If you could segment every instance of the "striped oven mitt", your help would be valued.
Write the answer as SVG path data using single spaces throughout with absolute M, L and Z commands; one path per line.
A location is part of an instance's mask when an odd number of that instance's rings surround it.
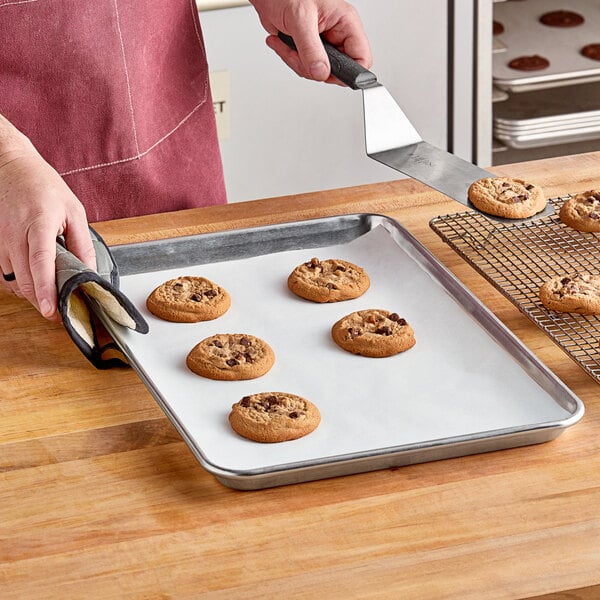
M 99 312 L 116 323 L 140 333 L 148 333 L 148 324 L 133 304 L 119 289 L 119 280 L 118 269 L 108 248 L 100 236 L 90 226 L 90 231 L 96 254 L 97 270 L 92 270 L 66 249 L 61 238 L 57 239 L 56 278 L 58 293 L 58 305 L 64 326 L 75 344 L 92 364 L 99 369 L 106 369 L 117 366 L 128 366 L 128 361 L 103 324 L 98 316 Z

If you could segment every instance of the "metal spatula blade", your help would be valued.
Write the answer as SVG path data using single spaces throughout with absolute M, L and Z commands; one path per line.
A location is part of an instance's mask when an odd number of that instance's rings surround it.
M 385 87 L 378 82 L 375 74 L 368 70 L 327 42 L 322 40 L 330 61 L 332 74 L 351 88 L 362 90 L 363 100 L 366 152 L 369 157 L 423 183 L 474 210 L 481 212 L 469 202 L 467 193 L 470 185 L 479 179 L 497 176 L 477 166 L 423 140 L 403 111 Z M 531 217 L 524 219 L 509 219 L 483 213 L 487 218 L 502 222 L 518 222 L 537 219 L 554 213 L 554 205 L 548 204 L 544 210 Z M 295 48 L 292 38 L 283 34 L 278 35 L 290 48 Z
M 385 87 L 378 83 L 363 89 L 363 96 L 366 152 L 368 156 L 433 188 L 462 203 L 467 204 L 467 189 L 475 180 L 496 176 L 452 154 L 442 150 L 424 141 Z
M 377 82 L 362 87 L 363 97 L 366 151 L 369 157 L 408 176 L 419 181 L 476 211 L 480 212 L 468 199 L 468 190 L 471 184 L 479 179 L 496 176 L 488 171 L 424 141 L 400 107 L 385 87 Z M 548 204 L 544 210 L 530 217 L 523 219 L 510 219 L 482 213 L 489 219 L 500 222 L 519 222 L 537 219 L 554 213 L 554 205 Z

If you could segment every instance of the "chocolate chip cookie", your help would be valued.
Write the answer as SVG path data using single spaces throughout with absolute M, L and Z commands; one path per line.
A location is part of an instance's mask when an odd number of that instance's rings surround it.
M 581 50 L 580 53 L 584 56 L 588 58 L 593 60 L 600 61 L 600 43 L 593 43 L 585 45 Z
M 230 296 L 226 290 L 204 277 L 188 276 L 182 276 L 165 282 L 156 288 L 147 298 L 146 305 L 150 312 L 161 319 L 174 322 L 195 322 L 212 320 L 221 316 L 229 309 L 231 302 Z
M 481 179 L 470 185 L 468 192 L 468 200 L 479 210 L 488 214 L 511 219 L 516 219 L 529 217 L 543 210 L 546 206 L 547 201 L 541 188 L 524 180 L 504 177 L 490 177 Z
M 233 405 L 229 417 L 229 421 L 233 430 L 242 436 L 253 441 L 269 443 L 288 441 L 302 437 L 314 431 L 320 423 L 321 417 L 319 410 L 313 403 L 299 396 L 285 392 L 263 392 L 243 397 L 240 401 Z
M 592 275 L 586 272 L 582 272 L 565 275 L 559 275 L 552 278 L 542 285 L 539 292 L 539 298 L 543 305 L 552 310 L 562 312 L 575 313 L 587 315 L 595 315 L 600 314 L 600 275 Z
M 370 279 L 364 269 L 348 261 L 337 259 L 320 260 L 316 257 L 296 267 L 289 276 L 287 281 L 289 289 L 298 296 L 319 303 L 326 303 L 342 301 L 357 298 L 366 292 L 370 285 Z
M 584 232 L 600 232 L 600 190 L 591 190 L 576 195 L 565 201 L 559 212 L 559 216 L 562 222 L 573 229 Z
M 557 10 L 544 13 L 539 19 L 539 21 L 546 26 L 565 28 L 578 26 L 584 23 L 585 21 L 584 17 L 578 13 L 566 10 Z
M 260 377 L 270 370 L 276 360 L 273 350 L 264 340 L 248 334 L 216 334 L 201 341 L 187 354 L 186 363 L 189 369 L 199 375 L 215 380 L 245 380 Z
M 407 322 L 396 313 L 380 309 L 365 309 L 348 314 L 334 324 L 331 331 L 332 337 L 336 344 L 346 351 L 363 356 L 378 358 L 394 355 L 412 348 L 416 342 L 413 329 Z

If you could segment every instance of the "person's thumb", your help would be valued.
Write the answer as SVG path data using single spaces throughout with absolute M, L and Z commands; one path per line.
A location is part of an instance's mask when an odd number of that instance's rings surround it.
M 327 80 L 330 74 L 330 64 L 322 42 L 319 36 L 316 22 L 309 25 L 305 22 L 302 27 L 291 34 L 295 44 L 303 71 L 305 76 L 318 81 L 323 81 Z

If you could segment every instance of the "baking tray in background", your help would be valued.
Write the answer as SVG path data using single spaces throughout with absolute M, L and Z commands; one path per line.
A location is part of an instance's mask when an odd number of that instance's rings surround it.
M 111 248 L 121 273 L 121 288 L 149 320 L 150 332 L 144 337 L 101 317 L 141 378 L 201 464 L 223 484 L 236 489 L 256 489 L 549 441 L 579 420 L 584 410 L 581 401 L 528 350 L 493 314 L 397 222 L 382 216 L 358 214 L 121 246 Z M 278 444 L 257 444 L 233 433 L 227 420 L 231 405 L 246 395 L 262 391 L 288 391 L 308 398 L 320 407 L 323 420 L 317 430 L 302 439 Z M 277 360 L 269 373 L 253 381 L 212 381 L 193 374 L 185 366 L 185 356 L 198 341 L 214 333 L 252 333 L 270 342 Z M 415 330 L 417 345 L 405 353 L 382 359 L 365 358 L 342 351 L 330 338 L 331 325 L 348 312 L 372 307 L 386 308 L 406 317 Z M 168 323 L 154 317 L 145 309 L 145 298 L 156 285 L 181 274 L 203 275 L 225 287 L 233 298 L 230 310 L 218 320 L 192 324 Z M 296 297 L 287 289 L 287 277 L 295 266 L 314 257 L 347 259 L 364 267 L 371 277 L 371 287 L 362 297 L 341 303 L 317 304 Z
M 492 73 L 494 85 L 507 91 L 518 92 L 549 87 L 600 80 L 600 62 L 585 57 L 580 54 L 581 47 L 591 43 L 600 43 L 600 0 L 571 0 L 567 3 L 562 0 L 527 0 L 520 2 L 502 2 L 494 5 L 494 20 L 501 22 L 504 26 L 504 32 L 496 37 L 506 46 L 506 52 L 493 54 Z M 582 25 L 568 28 L 548 27 L 539 22 L 539 16 L 555 10 L 568 10 L 578 13 L 584 17 L 585 21 Z M 535 54 L 542 55 L 550 61 L 550 66 L 544 70 L 527 72 L 511 69 L 507 64 L 515 57 Z
M 482 275 L 557 344 L 595 380 L 600 383 L 600 317 L 556 312 L 545 308 L 539 300 L 538 293 L 542 284 L 553 276 L 576 271 L 600 272 L 600 246 L 597 234 L 579 232 L 563 224 L 558 215 L 560 207 L 569 196 L 549 200 L 556 206 L 554 215 L 520 224 L 499 225 L 476 212 L 464 212 L 436 218 L 430 222 L 431 228 L 465 260 Z
M 566 127 L 545 128 L 542 130 L 530 130 L 508 131 L 500 127 L 494 127 L 494 138 L 498 140 L 508 147 L 516 149 L 528 149 L 560 144 L 575 143 L 593 140 L 600 138 L 600 121 L 590 125 L 576 124 Z
M 550 90 L 540 90 L 511 95 L 507 100 L 494 105 L 493 128 L 494 137 L 510 148 L 533 148 L 552 144 L 583 141 L 600 138 L 600 82 L 557 88 Z
M 494 124 L 515 128 L 534 125 L 538 127 L 565 124 L 575 121 L 590 120 L 600 121 L 600 82 L 595 82 L 557 88 L 550 90 L 541 90 L 512 95 L 507 100 L 494 104 Z

